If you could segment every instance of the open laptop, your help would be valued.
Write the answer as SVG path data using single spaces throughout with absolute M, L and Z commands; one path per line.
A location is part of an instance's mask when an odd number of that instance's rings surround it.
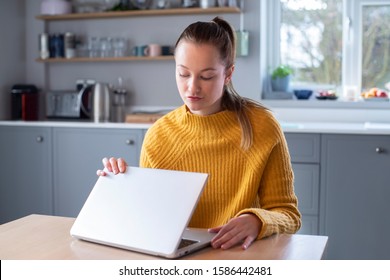
M 187 228 L 188 224 L 208 178 L 208 174 L 178 171 L 132 167 L 128 166 L 125 174 L 115 174 L 107 172 L 107 176 L 99 177 L 96 183 L 73 225 L 70 232 L 76 238 L 130 250 L 168 258 L 177 258 L 209 245 L 214 234 L 208 233 L 206 229 Z

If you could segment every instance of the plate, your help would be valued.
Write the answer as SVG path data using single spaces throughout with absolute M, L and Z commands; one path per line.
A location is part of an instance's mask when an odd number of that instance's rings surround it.
M 389 98 L 387 97 L 372 97 L 370 98 L 363 98 L 364 101 L 375 102 L 389 102 Z
M 317 94 L 316 99 L 321 100 L 335 100 L 339 97 L 338 96 L 330 95 L 328 96 L 324 95 L 320 96 L 322 95 L 318 95 Z

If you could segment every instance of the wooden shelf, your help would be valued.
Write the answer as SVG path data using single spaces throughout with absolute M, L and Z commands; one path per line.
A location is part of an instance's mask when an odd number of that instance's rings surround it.
M 164 9 L 138 10 L 120 11 L 116 11 L 93 13 L 76 13 L 57 15 L 40 15 L 36 16 L 36 19 L 46 21 L 55 21 L 78 20 L 109 19 L 132 17 L 159 16 L 185 15 L 208 14 L 237 14 L 242 12 L 238 7 L 215 7 L 213 8 L 186 8 Z M 148 56 L 139 57 L 135 56 L 119 57 L 98 57 L 94 58 L 86 57 L 79 57 L 67 59 L 63 58 L 36 59 L 37 62 L 42 63 L 66 63 L 89 62 L 115 62 L 138 61 L 166 61 L 173 60 L 174 56 L 169 56 L 147 57 Z
M 165 9 L 139 10 L 120 11 L 116 11 L 93 13 L 75 13 L 59 15 L 40 15 L 36 16 L 36 19 L 47 21 L 65 20 L 92 19 L 102 19 L 115 18 L 128 17 L 151 16 L 162 16 L 179 15 L 200 14 L 233 13 L 240 13 L 240 9 L 236 7 L 215 7 L 206 9 L 200 8 L 187 8 Z
M 169 55 L 165 56 L 163 56 L 151 57 L 146 56 L 140 57 L 136 56 L 118 57 L 98 57 L 94 58 L 86 57 L 82 57 L 68 58 L 70 59 L 64 58 L 59 58 L 39 59 L 41 58 L 36 59 L 37 62 L 44 63 L 61 63 L 82 62 L 113 62 L 140 61 L 166 61 L 173 60 L 175 56 Z

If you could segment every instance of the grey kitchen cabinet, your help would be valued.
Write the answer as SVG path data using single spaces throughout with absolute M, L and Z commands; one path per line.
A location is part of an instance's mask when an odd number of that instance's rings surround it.
M 51 132 L 50 128 L 29 126 L 30 127 L 18 126 L 0 126 L 0 148 L 1 162 L 0 175 L 1 179 L 0 186 L 0 223 L 4 223 L 31 214 L 42 214 L 53 215 L 52 194 L 52 160 L 51 153 L 52 145 Z
M 379 135 L 375 136 L 365 135 L 323 135 L 322 142 L 321 187 L 321 200 L 320 233 L 329 236 L 327 258 L 332 259 L 390 259 L 390 159 L 390 136 Z
M 294 184 L 295 192 L 298 198 L 298 207 L 302 215 L 302 224 L 301 229 L 297 232 L 300 234 L 318 234 L 319 212 L 320 168 L 320 134 L 285 133 L 286 138 L 291 158 L 292 165 L 294 173 Z
M 94 185 L 97 179 L 96 170 L 102 168 L 102 158 L 107 157 L 121 157 L 125 159 L 128 164 L 138 166 L 139 160 L 139 156 L 143 138 L 143 130 L 138 129 L 86 128 L 53 128 L 54 184 L 54 215 L 76 217 Z

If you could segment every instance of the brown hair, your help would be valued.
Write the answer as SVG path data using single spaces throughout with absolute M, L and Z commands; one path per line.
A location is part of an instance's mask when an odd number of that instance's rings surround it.
M 196 22 L 188 26 L 179 37 L 176 43 L 175 49 L 182 40 L 199 44 L 210 44 L 217 48 L 220 55 L 220 59 L 225 66 L 227 70 L 234 66 L 236 55 L 236 45 L 235 32 L 228 22 L 219 17 L 215 17 L 211 22 Z M 222 107 L 227 110 L 236 112 L 237 117 L 242 131 L 241 146 L 245 150 L 251 147 L 253 140 L 253 135 L 252 126 L 246 111 L 252 106 L 265 109 L 265 107 L 256 101 L 240 96 L 234 88 L 231 79 L 228 84 L 225 85 L 222 100 Z

